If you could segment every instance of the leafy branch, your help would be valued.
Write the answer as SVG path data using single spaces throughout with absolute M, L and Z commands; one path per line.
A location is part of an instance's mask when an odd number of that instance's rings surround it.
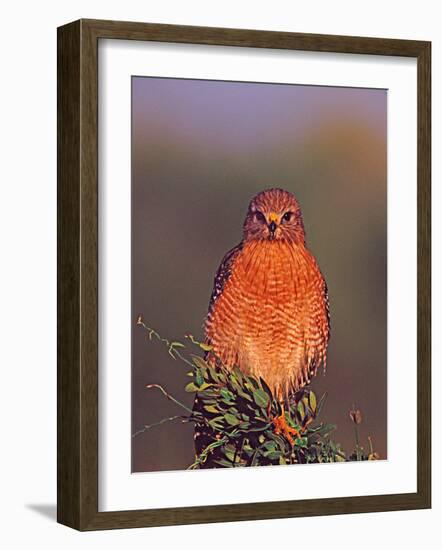
M 339 443 L 334 442 L 331 436 L 337 427 L 319 420 L 327 395 L 323 395 L 319 400 L 311 389 L 305 388 L 292 395 L 284 410 L 263 379 L 244 374 L 238 367 L 227 369 L 218 360 L 216 366 L 197 354 L 184 355 L 185 344 L 162 337 L 144 322 L 140 315 L 137 322 L 147 332 L 149 340 L 156 339 L 167 347 L 168 352 L 174 360 L 178 359 L 192 369 L 186 373 L 192 379 L 185 387 L 186 392 L 196 394 L 192 410 L 170 394 L 159 384 L 150 384 L 145 387 L 159 389 L 165 397 L 186 411 L 187 415 L 176 415 L 145 426 L 132 435 L 136 437 L 151 428 L 177 419 L 195 423 L 196 457 L 189 469 L 331 462 L 339 462 L 351 460 L 374 460 L 380 457 L 373 450 L 372 442 L 369 437 L 370 451 L 366 452 L 360 444 L 358 426 L 362 421 L 362 415 L 354 406 L 350 413 L 350 418 L 355 426 L 355 449 L 348 457 Z M 187 339 L 207 355 L 211 352 L 211 347 L 197 340 L 191 335 L 186 335 Z M 293 437 L 280 429 L 277 421 L 283 414 Z

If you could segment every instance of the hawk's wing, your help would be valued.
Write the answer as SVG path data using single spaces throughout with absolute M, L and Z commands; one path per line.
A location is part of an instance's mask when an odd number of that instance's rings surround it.
M 241 250 L 244 244 L 240 243 L 225 254 L 215 276 L 213 288 L 209 304 L 209 315 L 212 310 L 217 299 L 221 294 L 228 279 L 229 279 L 234 261 Z
M 217 271 L 214 280 L 213 288 L 209 304 L 208 313 L 209 317 L 218 298 L 222 293 L 226 283 L 231 275 L 232 267 L 237 256 L 240 252 L 242 248 L 242 242 L 225 254 Z M 195 423 L 194 442 L 196 456 L 199 456 L 208 445 L 214 442 L 216 433 L 211 427 L 204 424 Z M 192 411 L 204 415 L 203 405 L 196 393 Z M 200 467 L 205 468 L 212 468 L 217 466 L 211 459 L 210 455 Z M 208 354 L 207 352 L 204 359 L 208 360 Z M 210 343 L 208 339 L 205 343 Z
M 305 333 L 306 351 L 310 359 L 305 363 L 305 367 L 303 371 L 303 378 L 306 383 L 310 383 L 311 377 L 315 375 L 320 365 L 326 370 L 327 349 L 330 338 L 330 315 L 328 289 L 326 282 L 317 266 L 317 272 L 320 277 L 320 288 L 314 288 L 313 303 L 310 307 L 310 312 L 311 318 Z

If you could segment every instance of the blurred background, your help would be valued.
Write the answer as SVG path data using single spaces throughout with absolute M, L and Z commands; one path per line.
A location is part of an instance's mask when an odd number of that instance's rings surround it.
M 132 433 L 148 424 L 183 412 L 156 390 L 144 388 L 149 383 L 162 384 L 170 393 L 191 407 L 193 394 L 184 393 L 187 367 L 169 356 L 165 347 L 146 338 L 146 332 L 135 324 L 138 315 L 168 339 L 185 341 L 186 332 L 203 339 L 203 326 L 215 273 L 224 254 L 241 240 L 243 220 L 251 197 L 261 190 L 277 186 L 293 192 L 301 204 L 309 249 L 314 253 L 328 284 L 332 326 L 326 374 L 321 369 L 311 385 L 318 395 L 329 392 L 321 419 L 338 425 L 334 437 L 349 452 L 354 448 L 354 431 L 348 414 L 353 405 L 362 411 L 361 442 L 367 449 L 367 435 L 372 437 L 375 449 L 385 460 L 387 453 L 387 90 L 133 77 L 132 82 L 132 347 Z M 132 472 L 184 469 L 193 461 L 193 425 L 175 422 L 156 427 L 132 439 Z

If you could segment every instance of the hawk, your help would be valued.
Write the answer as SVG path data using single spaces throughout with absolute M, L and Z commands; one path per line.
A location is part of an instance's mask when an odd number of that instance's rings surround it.
M 282 189 L 273 188 L 258 193 L 250 202 L 244 223 L 242 241 L 225 255 L 216 274 L 205 325 L 206 342 L 212 349 L 206 360 L 216 357 L 229 369 L 237 365 L 244 373 L 263 378 L 281 404 L 288 400 L 289 396 L 310 382 L 311 378 L 322 364 L 325 369 L 330 330 L 330 322 L 327 285 L 314 257 L 306 246 L 304 226 L 300 206 L 294 195 Z M 285 423 L 284 411 L 276 425 L 290 435 L 290 429 Z

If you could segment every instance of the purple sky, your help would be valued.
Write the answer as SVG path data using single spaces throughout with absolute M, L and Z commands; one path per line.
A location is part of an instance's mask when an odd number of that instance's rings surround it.
M 169 132 L 175 138 L 185 138 L 205 148 L 222 147 L 225 151 L 243 149 L 254 150 L 281 141 L 300 138 L 306 130 L 330 119 L 351 119 L 353 123 L 375 127 L 384 123 L 386 90 L 330 87 L 212 81 L 133 77 L 133 99 L 140 126 L 144 124 L 150 131 Z

